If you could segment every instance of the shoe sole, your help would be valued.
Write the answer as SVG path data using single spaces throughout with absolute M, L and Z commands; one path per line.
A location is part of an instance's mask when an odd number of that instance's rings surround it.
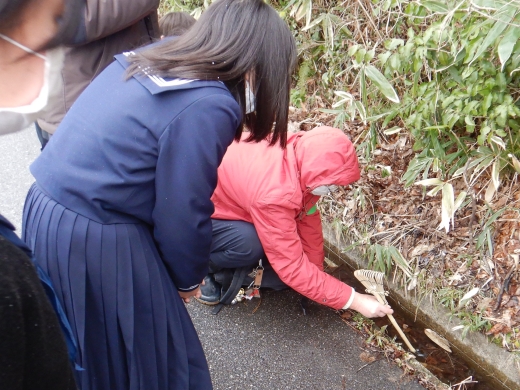
M 202 304 L 210 306 L 214 306 L 220 303 L 220 301 L 213 302 L 209 302 L 196 297 L 194 297 L 196 301 L 197 301 Z

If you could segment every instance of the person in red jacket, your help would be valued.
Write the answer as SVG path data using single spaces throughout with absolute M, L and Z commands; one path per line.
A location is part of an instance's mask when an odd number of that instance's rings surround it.
M 286 285 L 312 300 L 335 309 L 353 309 L 368 317 L 376 317 L 394 313 L 390 306 L 381 304 L 371 295 L 356 293 L 353 288 L 323 271 L 324 257 L 323 238 L 320 214 L 315 206 L 320 197 L 334 191 L 339 186 L 346 186 L 358 180 L 360 173 L 355 149 L 347 136 L 341 130 L 329 127 L 320 127 L 307 132 L 299 132 L 289 136 L 286 149 L 270 145 L 268 140 L 257 143 L 244 142 L 248 134 L 243 135 L 241 142 L 234 142 L 228 149 L 218 170 L 218 183 L 212 198 L 215 208 L 212 218 L 213 236 L 210 271 L 201 289 L 202 295 L 199 299 L 204 304 L 218 304 L 221 296 L 221 286 L 213 275 L 223 270 L 258 265 L 259 259 L 263 257 L 264 279 L 269 276 L 267 267 L 271 267 L 283 283 L 278 283 L 278 287 Z M 271 281 L 270 287 L 277 285 Z

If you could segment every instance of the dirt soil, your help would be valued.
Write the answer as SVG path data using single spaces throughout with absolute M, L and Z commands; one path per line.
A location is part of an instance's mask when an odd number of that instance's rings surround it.
M 512 352 L 520 352 L 520 277 L 517 265 L 520 248 L 520 186 L 516 175 L 502 185 L 490 203 L 484 202 L 484 194 L 489 178 L 482 174 L 470 193 L 463 178 L 451 180 L 455 194 L 468 190 L 467 200 L 455 214 L 455 227 L 447 233 L 438 229 L 441 219 L 441 191 L 434 196 L 427 196 L 424 187 L 416 185 L 405 188 L 401 178 L 414 154 L 409 133 L 404 132 L 388 136 L 380 134 L 376 149 L 369 162 L 360 157 L 361 179 L 352 186 L 342 189 L 332 198 L 321 201 L 322 216 L 335 227 L 339 226 L 352 243 L 359 243 L 358 250 L 367 252 L 367 244 L 393 245 L 399 250 L 418 278 L 415 288 L 394 266 L 391 272 L 395 280 L 401 280 L 403 287 L 410 287 L 418 294 L 430 295 L 450 309 L 467 324 L 469 329 L 480 331 L 492 337 L 497 344 Z M 334 117 L 314 110 L 310 112 L 304 108 L 300 109 L 291 108 L 290 131 L 309 130 L 320 125 L 334 126 Z M 360 145 L 368 129 L 366 124 L 356 122 L 346 124 L 344 130 L 356 146 Z M 459 307 L 461 297 L 475 287 L 479 288 L 478 293 Z M 491 255 L 489 249 L 477 245 L 478 237 L 486 244 L 491 243 Z M 491 223 L 486 224 L 498 210 L 497 218 Z M 489 240 L 484 234 L 489 231 Z

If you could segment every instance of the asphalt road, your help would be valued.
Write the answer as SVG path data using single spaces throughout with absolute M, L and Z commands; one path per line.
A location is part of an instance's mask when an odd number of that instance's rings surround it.
M 241 389 L 276 390 L 280 389 L 339 390 L 347 389 L 374 390 L 399 389 L 407 390 L 424 389 L 417 383 L 403 379 L 402 372 L 398 367 L 382 358 L 368 365 L 359 358 L 363 350 L 363 340 L 330 309 L 314 303 L 309 303 L 307 315 L 303 315 L 299 302 L 301 297 L 293 291 L 264 292 L 259 308 L 253 313 L 258 304 L 257 300 L 224 308 L 217 316 L 211 314 L 212 308 L 193 301 L 187 305 L 205 350 L 216 390 Z M 29 165 L 39 155 L 39 144 L 33 128 L 0 138 L 0 212 L 20 229 L 23 204 L 26 193 L 33 181 L 28 169 Z
M 17 229 L 18 234 L 20 235 L 23 207 L 24 201 L 27 193 L 34 180 L 29 170 L 29 166 L 40 153 L 40 144 L 33 126 L 28 129 L 17 133 L 0 136 L 0 213 L 13 223 Z

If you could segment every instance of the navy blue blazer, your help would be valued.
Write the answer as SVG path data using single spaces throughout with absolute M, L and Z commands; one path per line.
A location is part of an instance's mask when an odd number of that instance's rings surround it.
M 125 54 L 121 54 L 105 71 L 101 73 L 77 100 L 38 159 L 31 166 L 31 171 L 42 191 L 67 208 L 102 224 L 129 223 L 143 223 L 150 226 L 159 251 L 177 288 L 186 292 L 196 288 L 206 274 L 212 237 L 211 216 L 215 208 L 210 199 L 217 183 L 217 169 L 227 148 L 232 141 L 241 119 L 240 107 L 224 84 L 216 81 L 165 79 L 137 75 L 125 81 L 125 72 L 128 65 Z

